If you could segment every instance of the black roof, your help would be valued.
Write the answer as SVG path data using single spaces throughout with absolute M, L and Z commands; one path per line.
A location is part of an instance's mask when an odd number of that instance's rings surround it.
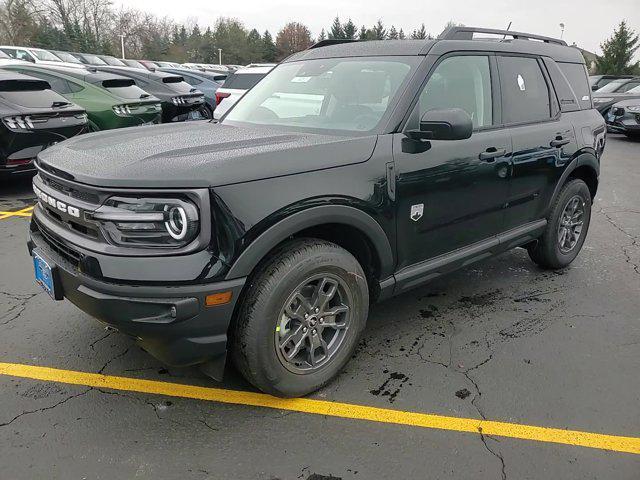
M 53 75 L 57 73 L 78 79 L 91 84 L 98 84 L 105 80 L 116 79 L 126 79 L 127 77 L 109 72 L 103 72 L 97 71 L 90 66 L 73 68 L 75 67 L 71 67 L 31 64 L 28 63 L 24 65 L 20 65 L 20 68 L 23 68 L 27 70 L 32 69 Z
M 19 73 L 7 70 L 0 70 L 0 81 L 13 80 L 36 80 L 40 81 L 42 80 Z
M 552 57 L 555 61 L 575 63 L 584 63 L 584 59 L 577 47 L 568 47 L 564 41 L 552 38 L 518 32 L 486 29 L 471 27 L 454 27 L 445 31 L 438 40 L 392 40 L 352 41 L 327 45 L 317 45 L 310 49 L 296 53 L 287 58 L 283 62 L 326 58 L 372 56 L 415 56 L 433 54 L 438 56 L 451 51 L 480 51 L 531 54 Z M 498 38 L 474 38 L 473 33 L 492 34 Z
M 171 77 L 177 77 L 181 75 L 156 70 L 152 71 L 148 70 L 143 70 L 138 68 L 106 65 L 104 66 L 92 66 L 99 71 L 120 74 L 127 77 L 134 78 L 148 79 L 161 82 L 162 78 Z

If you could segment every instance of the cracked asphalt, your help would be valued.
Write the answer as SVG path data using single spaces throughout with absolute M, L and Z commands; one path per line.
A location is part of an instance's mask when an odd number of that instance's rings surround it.
M 536 268 L 522 249 L 458 272 L 372 308 L 369 325 L 352 361 L 335 381 L 312 398 L 467 418 L 477 418 L 635 437 L 640 433 L 640 144 L 612 134 L 608 140 L 590 231 L 583 251 L 569 269 L 547 273 Z M 0 376 L 0 477 L 4 479 L 70 478 L 296 479 L 315 480 L 405 478 L 498 479 L 640 479 L 640 456 L 564 445 L 341 418 L 63 384 Z M 28 218 L 12 217 L 0 221 L 0 361 L 231 389 L 251 389 L 231 368 L 223 384 L 215 384 L 195 369 L 172 369 L 158 363 L 125 337 L 110 332 L 69 303 L 53 302 L 35 285 L 25 242 Z M 0 184 L 0 211 L 24 209 L 34 203 L 29 181 Z

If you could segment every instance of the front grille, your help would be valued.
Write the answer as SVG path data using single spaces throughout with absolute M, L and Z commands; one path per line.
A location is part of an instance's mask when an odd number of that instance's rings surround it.
M 78 268 L 83 256 L 83 255 L 65 244 L 63 240 L 45 228 L 36 220 L 37 229 L 46 243 L 51 249 L 76 268 Z

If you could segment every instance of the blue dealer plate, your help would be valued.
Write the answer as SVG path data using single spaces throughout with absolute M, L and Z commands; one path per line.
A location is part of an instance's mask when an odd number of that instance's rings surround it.
M 53 277 L 52 268 L 50 264 L 35 252 L 33 258 L 36 282 L 55 300 L 56 297 L 55 287 Z

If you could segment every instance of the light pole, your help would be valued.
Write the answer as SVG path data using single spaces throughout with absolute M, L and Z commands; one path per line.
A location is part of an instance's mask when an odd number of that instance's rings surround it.
M 565 25 L 564 23 L 560 23 L 559 25 L 561 30 L 561 37 L 559 38 L 563 39 L 564 29 L 565 31 Z
M 125 54 L 124 39 L 125 35 L 124 34 L 120 34 L 121 44 L 121 51 L 122 59 L 125 59 Z
M 221 57 L 222 49 L 220 48 L 218 48 L 219 60 L 219 65 L 223 64 L 221 62 Z

